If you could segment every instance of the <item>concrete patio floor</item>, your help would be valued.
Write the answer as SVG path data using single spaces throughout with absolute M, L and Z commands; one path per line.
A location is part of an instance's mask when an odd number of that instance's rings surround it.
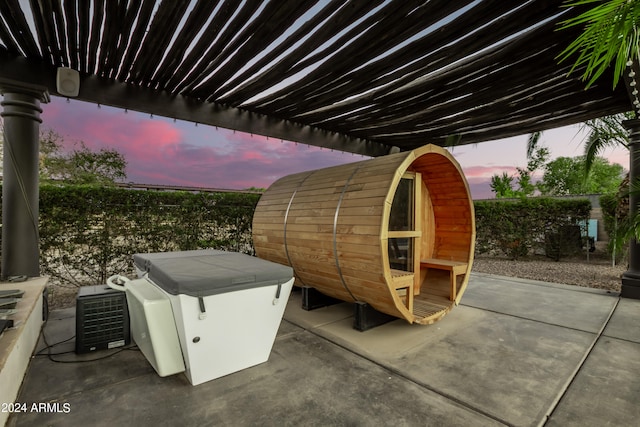
M 53 311 L 44 329 L 48 344 L 69 340 L 53 348 L 54 359 L 71 363 L 54 363 L 45 356 L 33 357 L 17 402 L 59 403 L 60 412 L 15 413 L 10 416 L 7 426 L 76 426 L 80 425 L 191 426 L 220 425 L 245 426 L 261 425 L 322 426 L 332 425 L 455 426 L 511 425 L 586 426 L 637 426 L 640 408 L 640 301 L 624 299 L 604 291 L 474 273 L 460 305 L 442 320 L 430 326 L 410 325 L 400 319 L 362 333 L 353 329 L 353 305 L 344 303 L 307 312 L 301 309 L 300 293 L 292 293 L 269 362 L 193 387 L 182 373 L 161 379 L 138 350 L 112 350 L 83 355 L 74 354 L 75 309 Z

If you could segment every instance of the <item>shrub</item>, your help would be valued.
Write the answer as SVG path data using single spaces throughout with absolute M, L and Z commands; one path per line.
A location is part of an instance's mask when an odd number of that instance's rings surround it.
M 585 199 L 525 198 L 527 199 L 479 201 L 475 202 L 476 226 L 476 249 L 478 253 L 483 253 L 499 251 L 511 259 L 516 259 L 527 255 L 532 251 L 542 251 L 547 255 L 557 260 L 569 254 L 572 245 L 567 245 L 567 236 L 573 235 L 572 230 L 576 227 L 586 227 L 592 205 Z
M 40 237 L 41 273 L 52 277 L 52 283 L 70 286 L 105 283 L 107 277 L 116 273 L 133 274 L 132 254 L 175 250 L 210 249 L 229 250 L 254 254 L 251 238 L 251 224 L 254 210 L 260 195 L 244 193 L 204 193 L 143 191 L 101 186 L 79 185 L 70 186 L 42 185 L 40 189 Z

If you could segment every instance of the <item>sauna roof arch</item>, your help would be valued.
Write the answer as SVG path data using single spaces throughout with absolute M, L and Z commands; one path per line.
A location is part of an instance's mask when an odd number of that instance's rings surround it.
M 573 8 L 562 7 L 562 1 L 414 1 L 398 0 L 264 1 L 58 0 L 47 1 L 7 0 L 0 2 L 0 79 L 43 85 L 56 96 L 56 68 L 67 67 L 80 71 L 80 92 L 77 99 L 372 156 L 410 150 L 428 143 L 448 145 L 454 135 L 457 144 L 468 144 L 562 126 L 628 110 L 632 107 L 623 85 L 612 91 L 610 75 L 586 91 L 576 72 L 567 78 L 571 63 L 558 64 L 555 58 L 577 35 L 576 30 L 557 31 L 557 23 L 577 13 Z

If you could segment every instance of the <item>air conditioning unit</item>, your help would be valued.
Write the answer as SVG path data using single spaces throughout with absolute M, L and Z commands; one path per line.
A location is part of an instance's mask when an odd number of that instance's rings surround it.
M 130 330 L 129 315 L 127 305 L 126 294 L 112 289 L 106 285 L 80 287 L 76 302 L 76 344 L 75 349 L 76 353 L 86 353 L 103 349 L 110 349 L 124 346 L 130 344 Z

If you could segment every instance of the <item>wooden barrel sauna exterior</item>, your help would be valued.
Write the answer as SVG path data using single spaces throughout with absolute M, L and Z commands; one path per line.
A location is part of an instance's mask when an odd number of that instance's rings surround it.
M 459 165 L 448 151 L 436 145 L 427 145 L 417 149 L 354 163 L 286 176 L 274 182 L 262 196 L 256 208 L 253 221 L 253 242 L 258 257 L 293 267 L 297 285 L 313 287 L 324 294 L 349 302 L 366 302 L 377 310 L 413 323 L 429 324 L 440 319 L 459 303 L 467 284 L 473 261 L 475 240 L 475 220 L 473 204 L 467 182 Z

